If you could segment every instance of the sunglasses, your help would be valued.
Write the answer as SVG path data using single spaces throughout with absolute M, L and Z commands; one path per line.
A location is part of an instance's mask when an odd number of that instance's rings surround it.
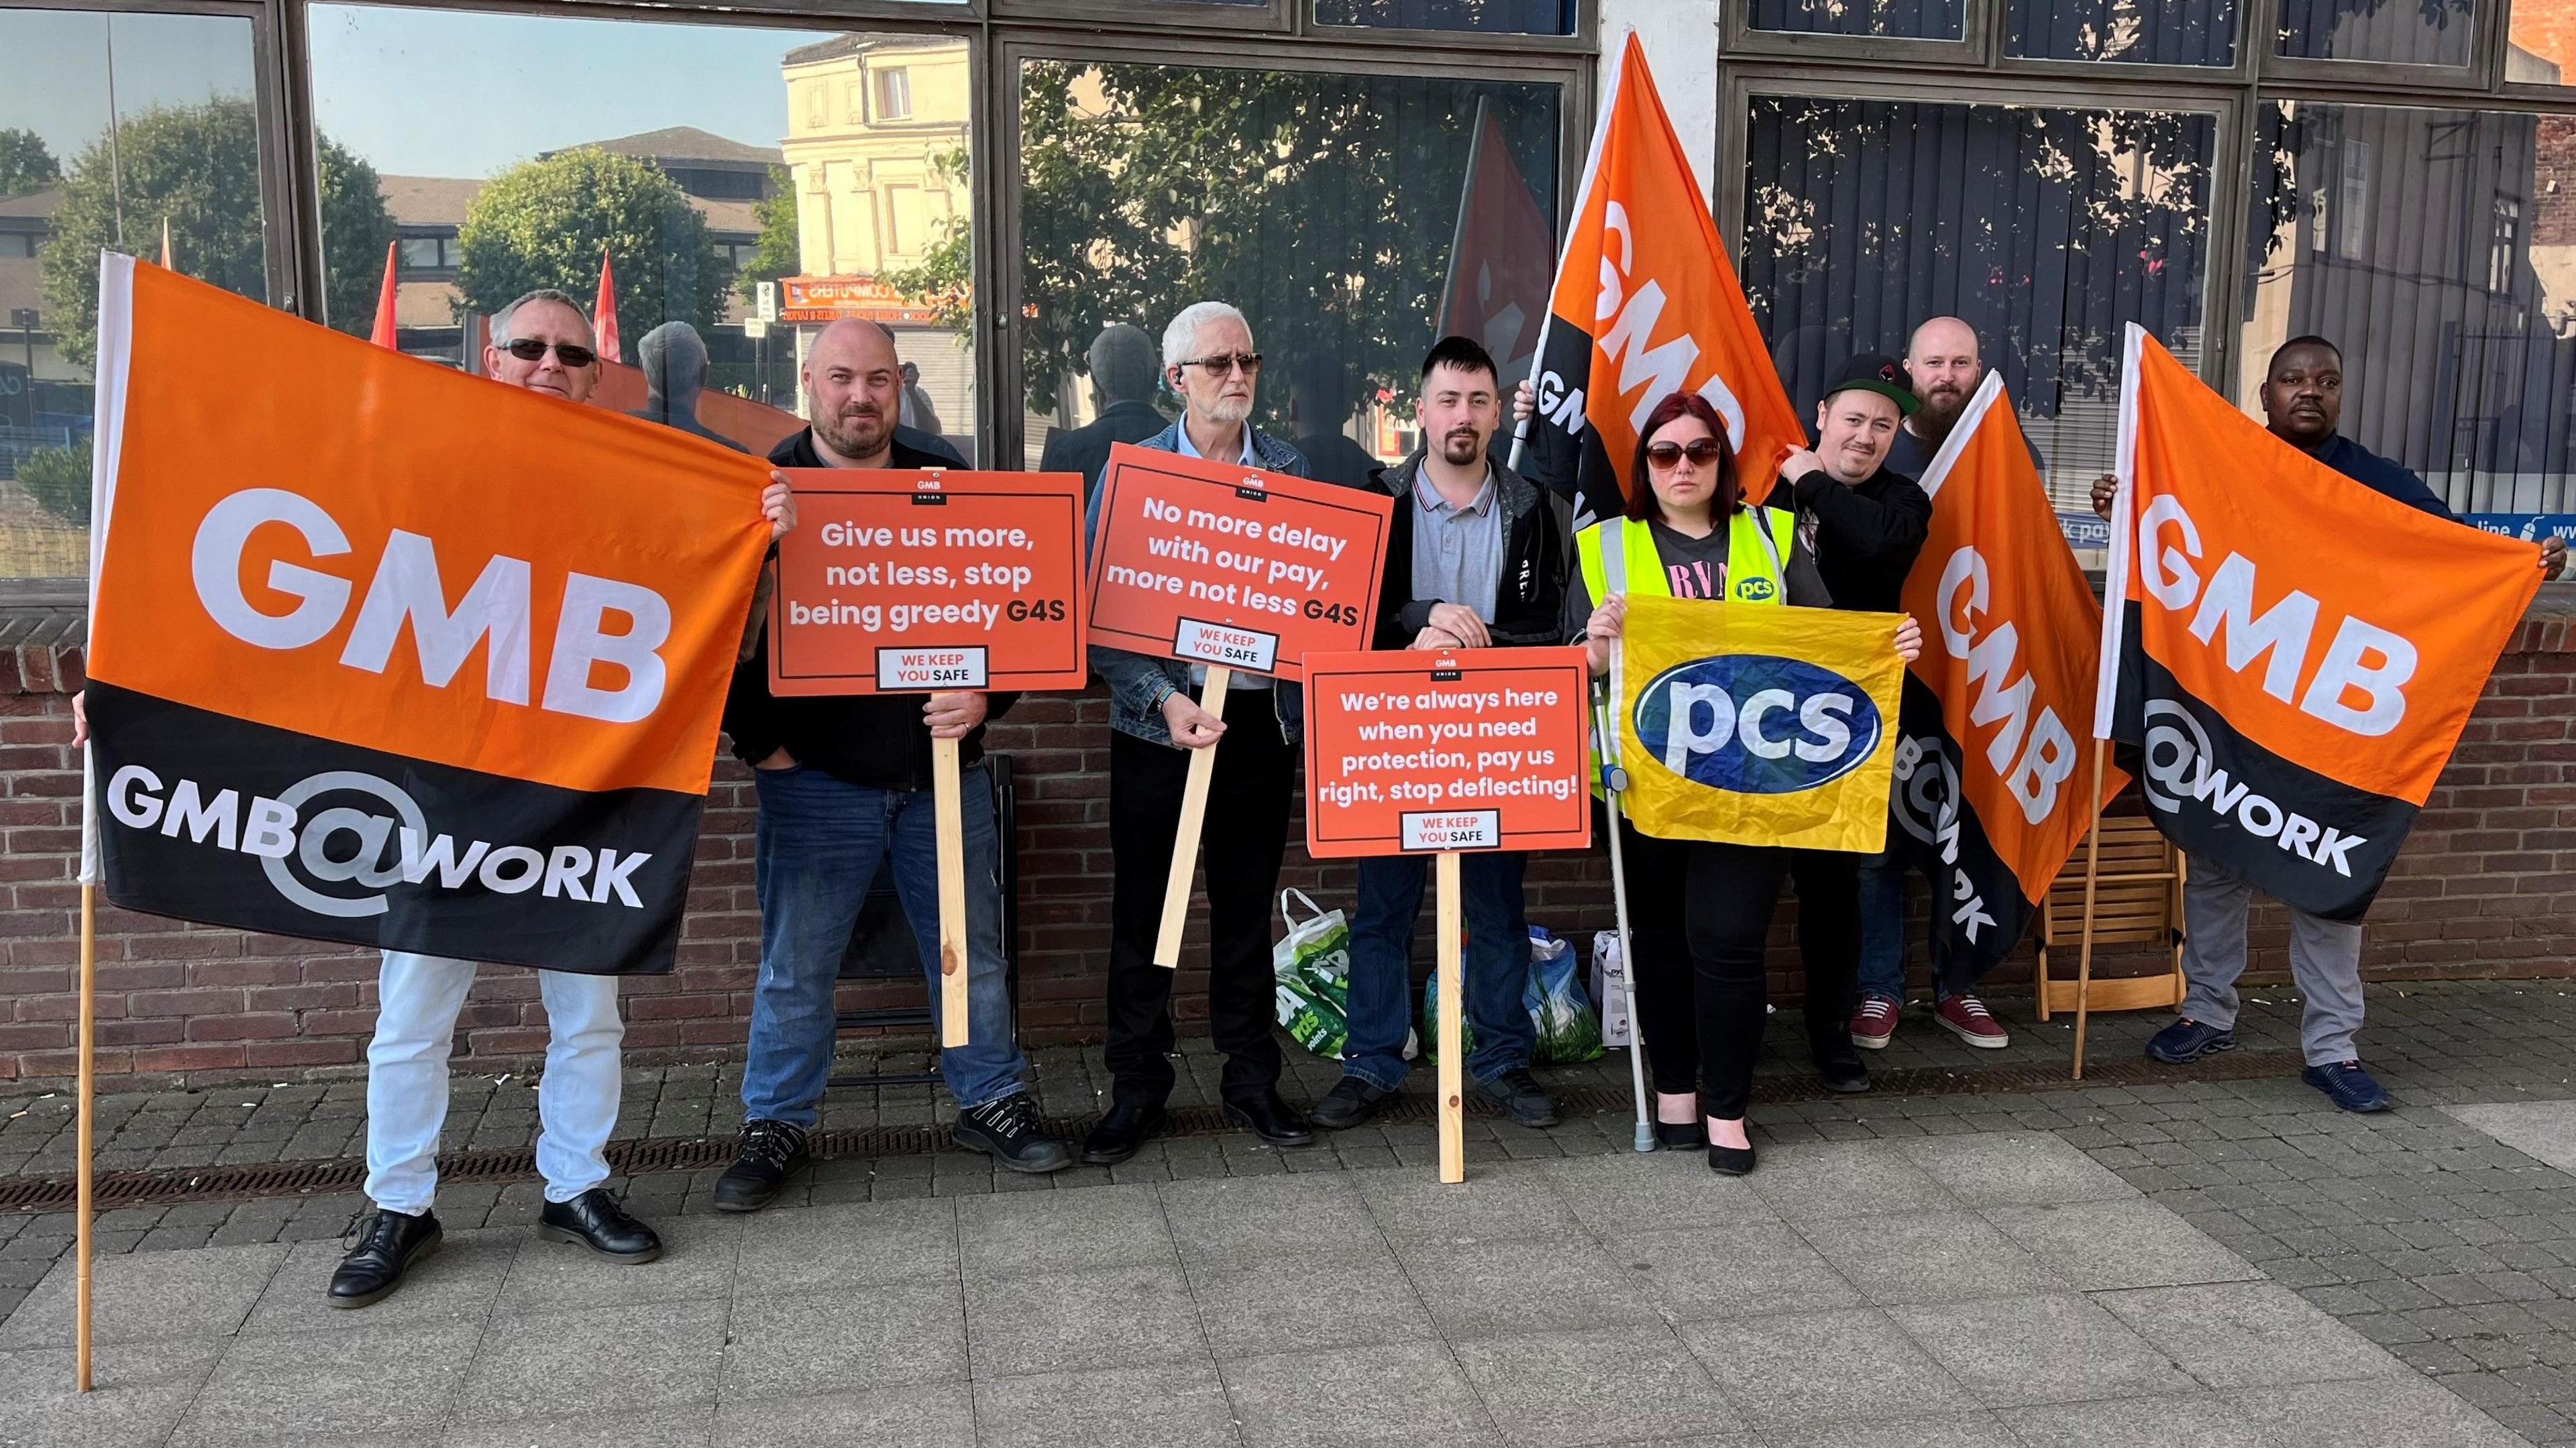
M 550 348 L 565 368 L 577 370 L 590 366 L 596 359 L 596 353 L 591 349 L 574 344 L 550 343 L 530 337 L 510 340 L 502 349 L 518 360 L 530 363 L 540 363 Z
M 1217 354 L 1195 359 L 1184 359 L 1179 365 L 1185 368 L 1193 366 L 1200 367 L 1211 376 L 1223 376 L 1238 370 L 1248 376 L 1258 375 L 1263 365 L 1263 356 L 1258 353 L 1236 353 L 1232 354 Z
M 1673 470 L 1685 456 L 1696 466 L 1709 466 L 1724 456 L 1724 447 L 1713 438 L 1694 439 L 1686 445 L 1669 442 L 1658 442 L 1649 445 L 1645 453 L 1650 465 L 1659 470 Z

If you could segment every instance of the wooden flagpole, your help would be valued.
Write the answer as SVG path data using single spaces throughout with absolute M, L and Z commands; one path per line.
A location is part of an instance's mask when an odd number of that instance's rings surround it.
M 936 855 L 938 874 L 940 968 L 942 973 L 941 1044 L 944 1049 L 970 1044 L 970 971 L 967 894 L 962 833 L 960 740 L 936 737 L 932 741 Z
M 2105 741 L 2097 737 L 2094 741 L 2089 801 L 2090 821 L 2076 999 L 2076 1014 L 2071 1080 L 2083 1079 L 2088 1022 L 2090 971 L 2094 940 L 2095 909 L 2102 813 L 2101 793 L 2105 769 Z
M 1465 1180 L 1463 1152 L 1463 1100 L 1464 1078 L 1463 1039 L 1462 903 L 1460 889 L 1460 858 L 1456 851 L 1442 851 L 1435 856 L 1437 944 L 1439 1112 L 1438 1135 L 1441 1182 L 1457 1184 Z
M 77 1120 L 75 1388 L 81 1394 L 92 1390 L 93 1242 L 94 1175 L 93 1148 L 95 1015 L 95 884 L 84 882 L 81 891 L 81 924 L 79 962 Z
M 1196 869 L 1217 744 L 1192 751 L 1174 846 L 1154 961 L 1166 969 L 1176 968 L 1194 873 Z M 1224 666 L 1208 666 L 1200 706 L 1221 723 L 1232 670 Z

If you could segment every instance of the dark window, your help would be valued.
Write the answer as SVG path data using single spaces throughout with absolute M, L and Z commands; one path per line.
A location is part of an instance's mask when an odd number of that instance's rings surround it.
M 2285 57 L 2460 67 L 2469 65 L 2474 55 L 2475 0 L 2282 0 L 2277 53 Z
M 1756 30 L 1863 37 L 1954 40 L 1963 38 L 1966 0 L 1751 0 L 1751 26 Z
M 2005 54 L 2016 57 L 2129 63 L 2226 67 L 2234 63 L 2238 7 L 2234 0 L 2010 0 L 2006 16 Z
M 1751 101 L 1741 270 L 1748 296 L 1801 416 L 1811 413 L 1828 370 L 1856 349 L 1902 354 L 1915 324 L 1937 315 L 1959 315 L 1978 332 L 1984 362 L 2000 371 L 2061 505 L 2079 507 L 2091 480 L 2112 464 L 2124 324 L 2142 322 L 2189 364 L 2199 358 L 2214 118 L 2204 114 L 2082 110 L 1759 96 Z
M 1316 0 L 1316 13 L 1319 24 L 1429 30 L 1561 35 L 1574 34 L 1577 0 Z

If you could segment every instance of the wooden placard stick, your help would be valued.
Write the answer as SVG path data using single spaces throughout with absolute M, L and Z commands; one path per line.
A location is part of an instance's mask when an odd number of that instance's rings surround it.
M 2071 1080 L 2081 1080 L 2083 1076 L 2088 1022 L 2090 971 L 2092 961 L 2102 813 L 2101 794 L 2104 771 L 2105 743 L 2098 737 L 2094 742 L 2091 772 L 2091 812 L 2079 959 Z
M 1437 946 L 1439 1091 L 1440 1097 L 1438 1132 L 1441 1182 L 1454 1185 L 1465 1180 L 1463 1148 L 1463 1020 L 1462 913 L 1459 853 L 1444 850 L 1435 856 Z
M 1176 969 L 1193 877 L 1196 869 L 1216 752 L 1222 742 L 1191 751 L 1191 755 L 1155 952 L 1154 963 L 1168 969 Z M 1232 670 L 1226 666 L 1208 665 L 1200 706 L 1221 723 Z
M 962 831 L 960 740 L 936 737 L 932 740 L 934 811 L 939 908 L 939 953 L 942 978 L 941 1047 L 962 1047 L 970 1043 L 970 969 L 967 892 Z

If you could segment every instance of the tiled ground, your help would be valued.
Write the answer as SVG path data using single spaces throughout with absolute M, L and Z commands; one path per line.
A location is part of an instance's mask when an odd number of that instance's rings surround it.
M 1777 1145 L 1750 1181 L 1721 1181 L 1691 1157 L 1608 1152 L 1543 1163 L 1492 1163 L 1455 1188 L 1414 1167 L 790 1208 L 749 1219 L 682 1217 L 662 1264 L 620 1269 L 509 1227 L 460 1232 L 400 1295 L 364 1313 L 331 1312 L 317 1292 L 337 1245 L 315 1242 L 124 1254 L 101 1263 L 98 1393 L 67 1395 L 69 1269 L 57 1270 L 0 1329 L 0 1444 L 722 1444 L 1625 1445 L 2033 1445 L 2159 1443 L 2486 1448 L 2518 1440 L 2049 1132 Z
M 2165 1085 L 2067 1087 L 2014 1094 L 1844 1098 L 1757 1108 L 1762 1140 L 1780 1146 L 2014 1132 L 2051 1134 L 2292 1291 L 2535 1443 L 2576 1443 L 2576 1175 L 2576 1041 L 2576 996 L 2556 985 L 2470 984 L 2374 989 L 2366 1048 L 2404 1107 L 2377 1119 L 2340 1115 L 2292 1077 L 2225 1083 L 2178 1070 Z M 1401 1165 L 1427 1175 L 1435 1152 L 1427 1125 L 1344 1132 L 1313 1151 L 1280 1153 L 1233 1134 L 1156 1142 L 1129 1165 L 1034 1180 L 996 1173 L 983 1158 L 953 1152 L 822 1164 L 792 1202 L 827 1207 L 1293 1174 L 1297 1180 Z M 357 1082 L 107 1097 L 101 1113 L 102 1162 L 135 1167 L 320 1158 L 356 1152 L 363 1123 Z M 306 1289 L 361 1202 L 341 1194 L 110 1211 L 99 1222 L 101 1253 L 298 1243 Z M 660 1138 L 731 1129 L 735 1075 L 704 1066 L 633 1072 L 621 1134 Z M 1626 1158 L 1631 1132 L 1623 1116 L 1591 1114 L 1540 1134 L 1471 1119 L 1470 1160 L 1489 1167 L 1528 1158 Z M 535 1125 L 528 1081 L 460 1078 L 449 1145 L 524 1147 Z M 1912 1016 L 1896 1045 L 1873 1065 L 1950 1068 L 2064 1059 L 2069 1032 L 2017 1019 L 2012 1051 L 1972 1055 Z M 68 1102 L 26 1098 L 0 1102 L 0 1175 L 69 1170 Z M 0 1213 L 0 1314 L 52 1272 L 70 1244 L 69 1216 Z M 446 1188 L 439 1205 L 451 1228 L 523 1232 L 538 1199 L 531 1183 Z M 835 1094 L 827 1125 L 910 1124 L 945 1116 L 928 1088 Z M 623 1183 L 632 1205 L 658 1223 L 704 1215 L 713 1174 L 664 1173 Z M 1039 1052 L 1037 1081 L 1049 1112 L 1076 1117 L 1094 1110 L 1096 1053 Z M 2250 1051 L 2295 1045 L 2296 1000 L 2259 993 L 2241 1030 Z M 2157 1019 L 2129 1015 L 2094 1021 L 2094 1060 L 2131 1060 Z M 1942 1251 L 1940 1234 L 1916 1230 L 1883 1239 L 1900 1273 Z M 1543 1071 L 1558 1082 L 1625 1088 L 1625 1060 Z M 1213 1064 L 1202 1043 L 1184 1058 L 1183 1100 L 1204 1100 Z M 2193 1440 L 2197 1418 L 2179 1409 L 2143 1441 Z M 1329 1082 L 1333 1067 L 1292 1053 L 1309 1096 Z M 1369 1310 L 1358 1295 L 1318 1287 L 1356 1321 Z M 1796 1208 L 1782 1214 L 1797 1230 L 1831 1231 Z M 1765 1069 L 1794 1074 L 1798 1063 L 1776 1058 Z M 2073 1236 L 2108 1252 L 2101 1233 Z

